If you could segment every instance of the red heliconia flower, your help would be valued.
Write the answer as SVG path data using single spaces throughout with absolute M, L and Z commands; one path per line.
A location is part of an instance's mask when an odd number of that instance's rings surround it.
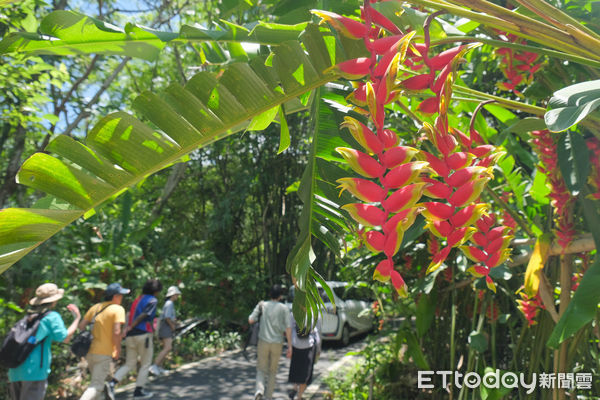
M 431 168 L 442 178 L 447 178 L 451 171 L 447 164 L 433 155 L 425 151 L 421 151 L 420 154 L 424 156 L 426 161 L 430 164 Z
M 423 181 L 430 184 L 424 189 L 424 194 L 429 197 L 439 199 L 448 199 L 452 192 L 452 188 L 448 185 L 443 182 L 430 178 L 422 178 Z
M 397 146 L 387 150 L 380 156 L 380 160 L 383 166 L 389 169 L 392 169 L 400 165 L 410 161 L 419 153 L 419 150 L 408 146 Z
M 354 85 L 355 89 L 351 94 L 346 97 L 346 100 L 350 101 L 358 106 L 362 107 L 366 106 L 366 84 L 362 82 L 358 83 L 356 81 L 351 83 Z
M 530 133 L 534 138 L 532 142 L 534 150 L 538 153 L 540 160 L 543 165 L 538 168 L 547 175 L 549 184 L 551 191 L 549 195 L 554 212 L 555 227 L 554 232 L 558 239 L 558 244 L 564 249 L 572 240 L 576 233 L 571 210 L 575 199 L 570 193 L 566 186 L 565 182 L 557 162 L 558 158 L 557 146 L 551 134 L 547 129 L 540 131 L 534 131 Z
M 522 94 L 515 88 L 523 83 L 530 83 L 533 79 L 534 72 L 537 72 L 543 63 L 534 64 L 540 56 L 536 53 L 524 51 L 517 53 L 511 48 L 499 48 L 494 52 L 501 57 L 500 67 L 509 82 L 501 82 L 496 85 L 501 89 L 512 92 L 522 97 Z M 516 43 L 525 44 L 525 41 L 515 35 L 501 33 L 501 39 Z M 524 74 L 529 73 L 528 76 Z
M 486 177 L 484 178 L 479 178 L 468 182 L 457 188 L 455 192 L 451 196 L 448 200 L 450 204 L 456 207 L 463 207 L 471 203 L 478 198 L 479 198 L 485 186 L 490 179 L 491 178 Z
M 489 275 L 490 271 L 491 273 L 491 268 L 481 265 L 476 265 L 474 266 L 469 268 L 468 271 L 472 274 L 477 277 L 484 277 L 486 282 L 486 286 L 491 290 L 496 293 L 496 288 L 495 284 Z
M 383 143 L 385 151 L 386 150 L 390 150 L 397 147 L 399 142 L 398 135 L 397 137 L 396 133 L 389 129 L 383 129 L 378 135 L 378 137 L 381 141 Z M 415 148 L 415 155 L 417 151 Z M 384 161 L 384 165 L 387 166 L 385 163 Z
M 571 291 L 574 292 L 576 291 L 580 283 L 583 276 L 583 273 L 579 272 L 574 272 L 571 279 L 572 286 L 571 287 Z
M 382 184 L 387 188 L 392 189 L 399 188 L 417 181 L 422 173 L 429 171 L 429 163 L 422 161 L 415 161 L 396 166 L 387 173 L 381 180 Z
M 379 26 L 385 29 L 391 33 L 396 35 L 400 34 L 401 36 L 402 31 L 392 22 L 386 17 L 373 8 L 370 8 L 369 11 L 371 19 L 374 24 Z M 365 14 L 362 6 L 361 8 L 361 14 Z M 376 1 L 371 1 L 374 2 Z
M 426 202 L 422 205 L 426 208 L 422 213 L 426 218 L 433 221 L 440 220 L 448 220 L 454 213 L 456 209 L 452 206 L 443 203 L 437 202 Z
M 402 297 L 407 297 L 408 295 L 408 290 L 405 282 L 400 274 L 396 270 L 392 270 L 391 275 L 391 281 L 393 286 L 398 294 Z
M 385 240 L 385 236 L 380 232 L 372 230 L 362 234 L 359 234 L 365 243 L 368 249 L 374 253 L 378 253 L 384 251 Z
M 341 125 L 342 128 L 347 128 L 355 139 L 364 149 L 370 153 L 380 153 L 383 149 L 384 145 L 372 131 L 364 124 L 352 117 L 346 116 L 343 123 Z
M 407 79 L 403 80 L 400 84 L 404 89 L 416 91 L 423 90 L 427 89 L 430 85 L 433 79 L 432 74 L 420 74 L 422 75 L 417 75 Z M 434 110 L 434 112 L 438 110 Z
M 362 57 L 360 58 L 348 60 L 332 66 L 326 69 L 325 72 L 334 71 L 341 75 L 343 77 L 350 80 L 354 80 L 362 78 L 370 72 L 370 68 L 372 64 L 372 60 L 370 58 Z
M 449 220 L 451 224 L 455 227 L 461 227 L 468 226 L 473 224 L 479 219 L 486 215 L 486 214 L 489 209 L 489 205 L 485 203 L 478 203 L 476 204 L 472 204 L 459 210 L 455 214 L 451 216 Z M 477 228 L 481 230 L 480 226 Z
M 439 98 L 437 97 L 430 97 L 419 104 L 417 110 L 423 113 L 428 114 L 432 114 L 438 111 L 439 107 Z
M 424 187 L 428 185 L 426 182 L 418 182 L 402 187 L 390 195 L 387 199 L 382 202 L 382 204 L 386 212 L 393 213 L 413 207 L 420 199 L 423 193 Z
M 533 297 L 529 297 L 523 289 L 518 292 L 522 299 L 515 301 L 518 303 L 518 307 L 524 315 L 528 322 L 528 326 L 531 326 L 537 323 L 535 319 L 540 309 L 545 309 L 538 294 Z
M 428 60 L 427 64 L 431 69 L 436 70 L 440 70 L 448 65 L 466 46 L 458 46 L 447 50 L 433 57 Z
M 462 169 L 470 166 L 472 162 L 475 157 L 475 155 L 469 152 L 456 152 L 449 155 L 445 160 L 446 163 L 449 168 L 456 170 Z
M 393 263 L 390 259 L 385 259 L 380 262 L 377 266 L 375 270 L 373 278 L 382 282 L 386 282 L 390 279 L 391 273 L 393 270 Z
M 449 268 L 445 268 L 442 273 L 443 273 L 443 277 L 446 282 L 452 282 L 453 278 L 453 272 L 452 268 L 447 267 Z
M 373 205 L 367 205 L 360 203 L 353 203 L 342 206 L 342 209 L 346 210 L 357 222 L 363 225 L 372 227 L 384 225 L 383 224 L 385 221 L 385 215 L 383 211 L 377 207 Z
M 376 160 L 367 154 L 351 148 L 337 147 L 336 151 L 343 156 L 343 157 L 352 169 L 359 174 L 369 178 L 381 177 L 385 170 Z
M 446 183 L 455 188 L 459 188 L 470 182 L 474 181 L 483 177 L 489 178 L 493 176 L 492 170 L 484 167 L 478 166 L 470 166 L 457 170 L 446 179 Z
M 504 234 L 510 229 L 503 226 L 494 227 L 496 217 L 493 214 L 489 215 L 482 215 L 475 224 L 479 231 L 473 234 L 471 240 L 477 246 L 461 246 L 461 249 L 465 255 L 477 265 L 467 270 L 477 277 L 485 277 L 488 288 L 495 291 L 495 286 L 489 275 L 492 269 L 503 263 L 510 255 L 510 251 L 508 247 L 513 236 Z
M 495 322 L 496 322 L 499 316 L 499 308 L 495 302 L 492 302 L 488 307 L 486 312 L 486 316 L 490 321 Z
M 382 55 L 386 53 L 391 49 L 397 49 L 400 43 L 400 41 L 403 37 L 403 35 L 395 35 L 391 36 L 386 36 L 382 37 L 370 42 L 371 49 L 375 54 Z
M 380 202 L 384 200 L 387 194 L 386 190 L 381 187 L 372 181 L 359 178 L 341 178 L 337 180 L 339 184 L 338 188 L 341 188 L 340 195 L 345 190 L 347 190 L 357 198 L 366 202 Z
M 447 246 L 442 249 L 436 253 L 433 254 L 432 260 L 429 265 L 426 272 L 428 274 L 438 269 L 447 258 L 452 248 L 453 247 Z
M 347 17 L 341 16 L 335 13 L 321 10 L 311 10 L 312 13 L 322 18 L 321 23 L 326 22 L 332 25 L 338 32 L 347 37 L 354 39 L 364 38 L 368 31 L 368 29 L 366 25 L 360 22 Z

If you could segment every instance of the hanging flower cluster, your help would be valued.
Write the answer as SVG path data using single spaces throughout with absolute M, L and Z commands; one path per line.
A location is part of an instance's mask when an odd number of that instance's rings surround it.
M 551 134 L 548 130 L 530 132 L 533 137 L 531 142 L 535 151 L 538 155 L 542 165 L 537 168 L 547 176 L 551 191 L 549 195 L 551 199 L 551 204 L 554 209 L 555 219 L 555 227 L 554 232 L 558 239 L 557 241 L 563 250 L 572 240 L 576 233 L 571 210 L 575 199 L 570 193 L 567 188 L 563 177 L 558 166 L 557 146 Z
M 589 184 L 596 190 L 591 195 L 591 197 L 597 200 L 600 199 L 600 142 L 597 138 L 593 137 L 586 141 L 587 146 L 590 152 L 590 161 L 591 169 L 589 177 Z
M 362 38 L 372 56 L 343 62 L 333 67 L 343 76 L 349 79 L 358 79 L 368 75 L 368 79 L 358 85 L 351 98 L 356 105 L 368 108 L 368 114 L 375 131 L 353 117 L 345 117 L 342 127 L 347 129 L 361 146 L 361 150 L 344 147 L 336 148 L 351 168 L 363 178 L 350 177 L 337 180 L 342 191 L 346 190 L 363 202 L 348 204 L 342 207 L 363 227 L 358 233 L 368 248 L 375 253 L 383 253 L 387 257 L 379 263 L 374 272 L 374 278 L 383 282 L 390 281 L 399 295 L 407 296 L 406 284 L 394 265 L 393 256 L 398 252 L 405 232 L 413 223 L 421 209 L 416 206 L 427 183 L 420 180 L 421 174 L 428 170 L 428 163 L 414 159 L 420 151 L 414 148 L 400 145 L 395 132 L 384 128 L 385 116 L 384 106 L 394 100 L 397 94 L 395 87 L 399 64 L 404 62 L 413 32 L 405 35 L 390 21 L 371 7 L 367 1 L 363 9 L 364 23 L 329 12 L 313 11 L 334 27 L 340 34 L 355 38 Z M 385 30 L 392 35 L 379 37 Z
M 503 47 L 495 50 L 495 53 L 501 57 L 500 67 L 507 81 L 496 83 L 501 90 L 509 91 L 521 97 L 524 95 L 517 89 L 518 86 L 532 83 L 534 74 L 542 67 L 542 62 L 535 63 L 541 58 L 538 53 L 523 51 L 516 51 L 508 47 Z M 522 39 L 513 34 L 497 31 L 502 39 L 508 42 L 520 44 L 525 44 L 525 40 Z
M 368 116 L 374 129 L 351 117 L 345 117 L 342 127 L 347 129 L 361 146 L 360 150 L 346 147 L 336 148 L 350 167 L 360 176 L 338 179 L 341 190 L 347 190 L 360 201 L 342 206 L 362 227 L 358 233 L 369 249 L 375 253 L 384 253 L 385 257 L 376 267 L 373 278 L 383 281 L 391 281 L 398 294 L 407 295 L 406 286 L 392 259 L 401 246 L 404 233 L 413 223 L 418 213 L 422 213 L 428 221 L 427 228 L 446 244 L 435 252 L 427 272 L 435 271 L 447 258 L 452 248 L 462 247 L 476 232 L 489 242 L 477 256 L 485 253 L 486 258 L 476 257 L 478 264 L 472 271 L 487 276 L 488 271 L 506 259 L 508 239 L 483 223 L 474 224 L 486 215 L 490 205 L 478 201 L 487 182 L 493 178 L 492 167 L 502 154 L 494 146 L 486 144 L 473 128 L 468 136 L 449 126 L 447 113 L 451 98 L 456 66 L 464 54 L 473 45 L 459 46 L 430 57 L 428 25 L 432 17 L 425 24 L 425 44 L 410 43 L 415 31 L 404 34 L 390 21 L 365 2 L 362 12 L 364 23 L 329 12 L 313 11 L 342 35 L 363 39 L 370 56 L 346 61 L 332 67 L 343 76 L 352 80 L 367 78 L 354 85 L 355 91 L 347 98 L 359 107 L 366 107 L 360 113 Z M 422 131 L 432 146 L 432 153 L 399 144 L 397 135 L 385 126 L 385 105 L 394 101 L 403 91 L 431 91 L 433 95 L 422 102 L 418 109 L 425 113 L 439 113 L 433 125 L 425 122 Z M 418 71 L 427 68 L 427 72 L 399 81 L 399 65 Z M 423 194 L 434 201 L 419 203 Z
M 538 314 L 540 309 L 545 309 L 540 298 L 539 293 L 532 297 L 530 297 L 526 294 L 524 290 L 520 290 L 518 294 L 521 296 L 521 299 L 517 300 L 519 310 L 523 313 L 528 322 L 528 326 L 531 326 L 537 323 L 536 318 Z
M 469 268 L 469 272 L 478 277 L 485 277 L 487 287 L 496 292 L 495 284 L 489 275 L 492 269 L 498 266 L 508 259 L 510 255 L 510 250 L 508 247 L 513 236 L 509 234 L 510 228 L 500 225 L 495 227 L 496 219 L 495 214 L 489 214 L 481 217 L 476 223 L 479 232 L 474 233 L 471 239 L 472 244 L 463 246 L 460 248 L 467 256 L 471 260 L 477 264 Z

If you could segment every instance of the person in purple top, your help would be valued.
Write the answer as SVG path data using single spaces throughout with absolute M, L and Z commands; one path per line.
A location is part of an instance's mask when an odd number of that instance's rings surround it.
M 136 386 L 133 397 L 136 399 L 147 399 L 152 397 L 152 393 L 145 391 L 144 386 L 148 379 L 149 368 L 151 364 L 153 356 L 153 321 L 156 315 L 158 301 L 157 296 L 163 288 L 162 283 L 157 279 L 149 279 L 145 284 L 142 291 L 142 295 L 137 298 L 133 303 L 130 309 L 128 321 L 127 332 L 125 341 L 126 345 L 126 363 L 118 369 L 114 375 L 113 379 L 109 384 L 108 393 L 110 398 L 114 400 L 114 386 L 126 376 L 131 371 L 135 371 L 137 366 L 138 358 L 140 362 L 140 368 L 136 380 Z

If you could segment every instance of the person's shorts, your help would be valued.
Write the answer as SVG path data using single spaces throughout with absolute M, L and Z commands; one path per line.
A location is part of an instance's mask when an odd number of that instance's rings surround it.
M 158 335 L 159 339 L 173 338 L 174 337 L 174 333 L 170 326 L 163 320 L 161 320 L 158 332 Z

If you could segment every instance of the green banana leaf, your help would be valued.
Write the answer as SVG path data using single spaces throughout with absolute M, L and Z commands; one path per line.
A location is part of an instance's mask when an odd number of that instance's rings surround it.
M 17 176 L 18 182 L 68 202 L 70 206 L 65 210 L 29 209 L 5 209 L 0 211 L 0 273 L 70 223 L 115 197 L 147 176 L 170 165 L 192 151 L 245 128 L 249 120 L 285 103 L 285 112 L 294 112 L 293 107 L 287 106 L 299 96 L 337 78 L 333 72 L 323 72 L 333 63 L 360 56 L 365 49 L 361 41 L 337 40 L 314 25 L 308 25 L 301 36 L 301 41 L 286 41 L 275 47 L 267 65 L 264 59 L 256 58 L 249 63 L 235 63 L 226 67 L 222 73 L 200 72 L 184 86 L 172 84 L 160 95 L 145 91 L 134 102 L 134 107 L 150 124 L 124 112 L 116 112 L 105 117 L 89 132 L 84 144 L 66 136 L 60 136 L 51 142 L 44 153 L 36 153 L 25 161 Z
M 310 155 L 297 192 L 304 205 L 299 221 L 300 233 L 295 246 L 290 253 L 287 260 L 287 270 L 295 279 L 296 290 L 292 310 L 298 324 L 313 324 L 317 318 L 323 302 L 316 286 L 318 281 L 330 296 L 330 302 L 334 303 L 333 296 L 324 281 L 312 267 L 314 256 L 312 248 L 312 239 L 316 238 L 326 244 L 336 255 L 340 254 L 339 238 L 350 231 L 347 225 L 352 224 L 340 210 L 341 205 L 351 202 L 350 196 L 345 192 L 338 196 L 335 179 L 349 174 L 330 161 L 344 161 L 335 151 L 335 147 L 349 145 L 341 139 L 338 127 L 341 121 L 340 113 L 325 103 L 324 89 L 318 89 L 312 111 L 314 128 Z
M 14 32 L 7 35 L 0 43 L 0 54 L 17 53 L 28 55 L 42 55 L 105 54 L 127 56 L 153 61 L 168 42 L 234 42 L 239 48 L 241 41 L 269 45 L 277 45 L 292 40 L 297 40 L 307 24 L 287 25 L 268 23 L 258 23 L 246 26 L 237 25 L 227 21 L 223 21 L 213 29 L 208 29 L 198 26 L 183 25 L 179 33 L 160 31 L 128 23 L 123 29 L 105 22 L 73 11 L 58 10 L 48 14 L 40 23 L 39 32 Z

